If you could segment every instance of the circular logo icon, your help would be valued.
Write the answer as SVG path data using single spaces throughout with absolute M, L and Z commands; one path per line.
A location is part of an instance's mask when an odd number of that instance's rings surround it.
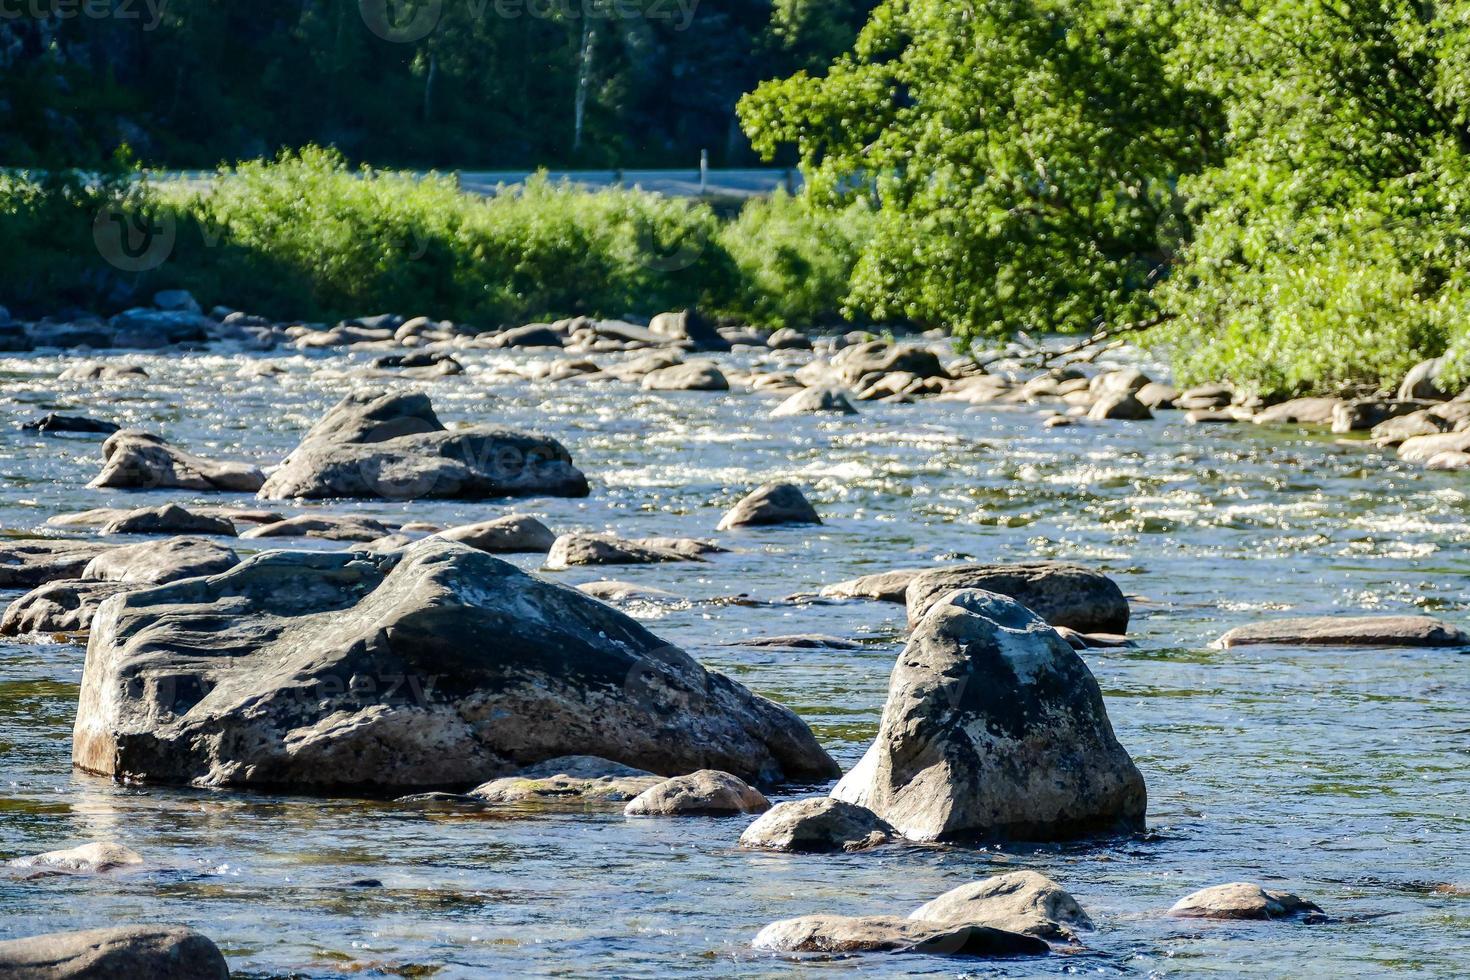
M 443 0 L 359 0 L 360 13 L 367 28 L 379 38 L 394 43 L 412 43 L 422 40 L 435 30 L 442 16 Z
M 149 271 L 160 267 L 172 255 L 177 235 L 176 221 L 171 214 L 155 215 L 113 204 L 99 210 L 93 224 L 94 243 L 103 259 L 120 271 L 134 273 Z

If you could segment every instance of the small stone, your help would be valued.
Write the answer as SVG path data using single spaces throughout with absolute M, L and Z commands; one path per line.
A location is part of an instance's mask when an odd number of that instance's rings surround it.
M 677 594 L 660 589 L 635 583 L 612 580 L 605 580 L 580 584 L 576 588 L 583 593 L 603 601 L 612 602 L 645 601 L 676 601 L 680 599 Z
M 1182 917 L 1239 920 L 1271 920 L 1287 918 L 1322 916 L 1322 910 L 1315 904 L 1288 892 L 1267 890 L 1254 883 L 1237 882 L 1205 888 L 1182 898 L 1171 907 L 1169 914 Z
M 627 804 L 623 812 L 629 816 L 661 816 L 694 815 L 715 816 L 765 812 L 771 805 L 764 795 L 737 777 L 725 772 L 714 770 L 701 770 L 694 773 L 665 780 L 645 790 Z
M 884 952 L 979 957 L 1005 957 L 1046 954 L 1051 950 L 1046 942 L 1036 937 L 980 926 L 919 921 L 892 916 L 859 916 L 810 915 L 776 922 L 763 928 L 752 943 L 756 948 L 776 951 L 839 954 L 843 953 Z
M 557 538 L 545 524 L 533 517 L 522 515 L 510 515 L 492 520 L 451 528 L 438 533 L 439 537 L 458 542 L 488 553 L 547 553 Z
M 1033 871 L 1024 870 L 996 875 L 977 882 L 962 885 L 927 903 L 910 914 L 910 920 L 925 920 L 985 926 L 1047 939 L 1076 940 L 1075 929 L 1093 929 L 1092 922 L 1072 896 L 1053 880 Z
M 704 561 L 696 546 L 677 549 L 639 541 L 622 539 L 610 534 L 588 534 L 575 533 L 560 535 L 551 546 L 545 565 L 546 569 L 557 570 L 575 566 L 617 564 L 645 564 L 675 561 Z
M 21 428 L 26 431 L 35 431 L 44 435 L 61 432 L 111 434 L 121 430 L 117 424 L 84 416 L 75 416 L 50 413 L 41 418 L 24 424 Z
M 820 595 L 827 598 L 848 599 L 864 599 L 900 603 L 905 602 L 907 588 L 914 578 L 933 569 L 922 568 L 897 570 L 869 575 L 832 584 L 821 589 Z
M 745 829 L 738 842 L 744 848 L 790 852 L 820 853 L 861 851 L 887 843 L 895 838 L 892 828 L 867 808 L 827 797 L 819 797 L 780 803 L 769 810 Z
M 492 780 L 470 791 L 469 796 L 486 803 L 499 804 L 556 803 L 624 803 L 664 781 L 664 777 L 596 757 L 578 756 L 554 759 L 525 769 L 513 776 Z
M 33 856 L 14 859 L 7 863 L 12 867 L 30 869 L 45 869 L 59 872 L 96 874 L 124 867 L 140 865 L 145 861 L 136 851 L 115 842 L 95 842 L 69 849 L 53 851 Z
M 718 530 L 728 530 L 739 527 L 763 526 L 797 524 L 822 524 L 821 520 L 816 511 L 797 487 L 789 483 L 768 483 L 757 489 L 737 503 L 723 518 L 718 525 Z
M 773 418 L 822 413 L 849 415 L 858 414 L 858 410 L 852 405 L 843 391 L 836 388 L 806 388 L 790 396 L 770 413 Z

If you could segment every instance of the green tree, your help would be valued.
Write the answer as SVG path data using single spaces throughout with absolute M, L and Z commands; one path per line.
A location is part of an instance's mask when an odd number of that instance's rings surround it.
M 857 196 L 872 194 L 877 218 L 857 263 L 849 306 L 876 316 L 945 325 L 966 337 L 1023 329 L 1078 330 L 1161 318 L 1150 288 L 1171 265 L 1179 235 L 1174 180 L 1214 161 L 1217 152 L 1218 108 L 1214 98 L 1178 80 L 1167 64 L 1174 17 L 1168 4 L 1111 0 L 888 0 L 877 8 L 850 53 L 840 57 L 822 77 L 802 73 L 763 85 L 740 104 L 740 116 L 757 150 L 770 157 L 784 144 L 797 145 L 814 201 L 840 207 Z

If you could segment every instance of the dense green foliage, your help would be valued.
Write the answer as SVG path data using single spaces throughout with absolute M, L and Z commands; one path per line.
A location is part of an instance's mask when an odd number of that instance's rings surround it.
M 633 190 L 589 191 L 539 178 L 490 198 L 460 191 L 453 177 L 351 168 L 336 151 L 310 148 L 226 169 L 208 186 L 135 183 L 118 174 L 100 182 L 9 177 L 0 186 L 0 248 L 13 259 L 0 264 L 0 296 L 19 313 L 57 313 L 69 303 L 105 314 L 164 288 L 188 288 L 206 305 L 222 304 L 279 318 L 329 319 L 386 310 L 428 314 L 486 327 L 575 314 L 642 315 L 693 305 L 773 326 L 831 319 L 845 292 L 864 214 L 813 217 L 802 201 L 784 196 L 750 205 L 733 221 L 722 220 L 708 204 Z M 135 268 L 119 262 L 118 231 L 144 226 L 168 230 L 169 249 Z
M 1470 329 L 1466 306 L 1467 153 L 1470 149 L 1470 2 L 1294 0 L 886 0 L 848 52 L 819 77 L 803 73 L 764 85 L 740 106 L 756 148 L 767 154 L 793 142 L 813 176 L 816 201 L 840 208 L 856 193 L 872 193 L 879 203 L 877 233 L 860 250 L 850 302 L 881 315 L 901 312 L 972 338 L 1014 330 L 1149 329 L 1145 339 L 1172 352 L 1182 382 L 1220 378 L 1272 393 L 1388 385 L 1418 359 L 1453 349 L 1466 372 Z
M 203 168 L 313 143 L 334 145 L 351 157 L 389 166 L 475 168 L 693 166 L 705 148 L 717 165 L 745 163 L 751 155 L 732 113 L 737 98 L 760 80 L 826 61 L 850 44 L 873 0 L 722 0 L 718 4 L 684 0 L 126 0 L 25 0 L 8 5 L 0 21 L 0 166 L 91 166 L 125 142 L 150 166 Z

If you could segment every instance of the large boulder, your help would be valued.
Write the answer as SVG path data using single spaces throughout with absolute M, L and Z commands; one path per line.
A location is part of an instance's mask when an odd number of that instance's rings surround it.
M 911 374 L 921 379 L 949 377 L 936 352 L 926 348 L 877 340 L 844 348 L 832 358 L 831 365 L 845 384 L 854 387 L 874 376 L 901 373 Z
M 1331 397 L 1305 397 L 1290 400 L 1268 407 L 1255 414 L 1251 420 L 1257 424 L 1293 424 L 1330 425 L 1340 406 L 1346 404 L 1343 399 Z
M 1453 396 L 1440 387 L 1441 376 L 1449 365 L 1448 360 L 1442 357 L 1422 361 L 1410 369 L 1399 386 L 1397 396 L 1401 400 L 1423 400 L 1444 401 Z
M 393 554 L 267 552 L 223 574 L 116 597 L 104 603 L 93 624 L 74 733 L 73 760 L 83 770 L 146 782 L 350 790 L 469 787 L 557 756 L 591 754 L 667 776 L 716 767 L 757 783 L 832 778 L 838 770 L 797 715 L 701 665 L 614 609 L 575 591 L 528 575 L 503 560 L 452 542 L 429 537 Z
M 115 595 L 138 590 L 141 586 L 129 582 L 64 580 L 45 583 L 11 602 L 0 620 L 0 635 L 14 636 L 32 633 L 84 633 L 89 630 L 93 619 L 102 602 Z
M 1023 870 L 996 875 L 960 886 L 923 905 L 910 914 L 909 919 L 981 925 L 1036 936 L 1046 939 L 1074 940 L 1076 929 L 1091 929 L 1094 925 L 1075 899 L 1053 880 L 1034 871 Z
M 901 603 L 905 602 L 908 587 L 915 578 L 926 573 L 931 569 L 903 569 L 877 573 L 839 582 L 822 588 L 819 595 L 827 598 L 844 599 L 863 599 Z
M 1470 635 L 1457 627 L 1432 617 L 1420 615 L 1289 617 L 1234 628 L 1223 635 L 1215 644 L 1222 648 L 1257 645 L 1359 647 L 1470 647 Z
M 104 442 L 102 449 L 104 464 L 102 471 L 87 485 L 93 488 L 147 489 L 170 488 L 206 491 L 257 492 L 266 481 L 262 470 L 250 464 L 207 460 L 169 445 L 161 437 L 135 429 L 124 429 L 115 433 Z
M 147 585 L 166 583 L 193 577 L 217 574 L 233 567 L 239 562 L 238 555 L 229 547 L 200 538 L 177 537 L 159 542 L 148 542 L 111 549 L 96 556 L 84 569 L 81 578 L 85 580 Z
M 914 920 L 893 916 L 865 916 L 809 915 L 773 923 L 763 928 L 752 943 L 756 948 L 775 951 L 838 954 L 870 952 L 912 953 L 973 957 L 1007 957 L 1047 954 L 1051 949 L 1046 942 L 1035 937 L 982 926 Z
M 992 593 L 967 589 L 936 602 L 915 629 L 893 672 L 877 738 L 862 760 L 833 790 L 834 798 L 867 807 L 907 837 L 922 840 L 981 838 L 1066 839 L 1097 833 L 1141 831 L 1145 826 L 1146 794 L 1143 778 L 1114 735 L 1097 683 L 1083 661 L 1060 636 L 1037 615 L 1014 600 Z
M 650 322 L 649 329 L 652 333 L 665 340 L 686 343 L 699 350 L 710 351 L 729 351 L 732 344 L 720 334 L 715 324 L 695 309 L 680 311 L 657 314 Z
M 1426 464 L 1439 454 L 1446 452 L 1470 452 L 1470 427 L 1463 430 L 1411 437 L 1402 442 L 1398 449 L 1398 457 L 1408 463 Z
M 830 414 L 851 415 L 858 414 L 858 410 L 853 406 L 842 389 L 831 387 L 806 388 L 791 395 L 771 412 L 771 417 L 776 418 L 807 414 Z
M 187 980 L 229 980 L 229 967 L 217 946 L 205 936 L 184 926 L 115 926 L 85 931 L 53 933 L 0 942 L 0 975 L 10 980 Z
M 789 483 L 767 483 L 743 498 L 720 520 L 718 531 L 742 527 L 822 523 L 816 511 L 798 487 Z
M 0 543 L 0 589 L 27 589 L 58 580 L 78 578 L 94 557 L 116 546 L 74 539 L 23 539 Z
M 247 531 L 240 536 L 244 539 L 291 537 L 305 537 L 340 541 L 371 542 L 391 533 L 391 529 L 381 521 L 362 515 L 307 514 L 283 520 L 260 525 Z
M 469 798 L 486 804 L 577 804 L 626 803 L 665 779 L 650 772 L 592 756 L 575 756 L 552 759 L 524 769 L 514 775 L 490 780 L 470 791 Z
M 653 391 L 728 391 L 730 387 L 728 380 L 716 364 L 708 361 L 690 361 L 684 363 L 655 370 L 645 375 L 641 383 L 643 389 Z
M 483 426 L 446 430 L 424 394 L 357 392 L 346 397 L 316 423 L 259 492 L 263 499 L 352 497 L 397 499 L 436 498 L 476 499 L 525 495 L 584 496 L 589 492 L 586 478 L 573 464 L 569 452 L 555 439 Z
M 1130 614 L 1129 604 L 1118 585 L 1105 575 L 1082 566 L 1061 562 L 1040 561 L 1003 564 L 974 564 L 940 567 L 916 575 L 908 584 L 905 593 L 910 627 L 917 625 L 935 603 L 950 593 L 962 589 L 979 589 L 1011 598 L 1030 609 L 1053 626 L 1063 626 L 1085 633 L 1126 633 Z
M 1091 405 L 1087 415 L 1088 419 L 1096 421 L 1105 420 L 1148 420 L 1153 418 L 1150 409 L 1130 392 L 1105 392 Z

